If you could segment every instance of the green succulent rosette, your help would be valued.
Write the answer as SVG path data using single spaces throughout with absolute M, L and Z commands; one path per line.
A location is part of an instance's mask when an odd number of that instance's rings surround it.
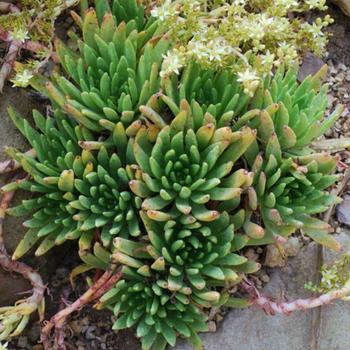
M 109 247 L 114 236 L 119 235 L 126 238 L 130 235 L 134 237 L 139 236 L 141 233 L 138 216 L 138 211 L 141 206 L 141 200 L 130 191 L 128 184 L 133 175 L 130 167 L 123 167 L 121 159 L 116 153 L 110 154 L 104 146 L 101 146 L 96 156 L 91 152 L 87 150 L 83 151 L 83 159 L 76 157 L 73 167 L 75 178 L 75 187 L 78 193 L 72 201 L 70 201 L 69 206 L 78 212 L 72 217 L 79 222 L 79 227 L 81 231 L 89 231 L 93 229 L 98 229 L 101 235 L 100 239 L 105 247 Z
M 124 267 L 122 270 L 124 278 L 102 297 L 100 307 L 108 307 L 113 311 L 117 319 L 112 329 L 118 330 L 128 328 L 135 326 L 137 335 L 141 340 L 143 350 L 164 350 L 168 345 L 175 346 L 177 338 L 180 335 L 192 343 L 196 349 L 200 349 L 201 342 L 197 332 L 203 332 L 208 330 L 206 323 L 206 317 L 200 308 L 191 302 L 191 296 L 188 291 L 176 292 L 171 292 L 167 287 L 167 282 L 162 278 L 162 274 L 149 271 L 148 265 L 143 265 L 137 268 Z M 202 297 L 206 299 L 217 299 L 220 295 L 216 292 L 203 293 Z M 139 266 L 139 263 L 135 261 L 134 264 Z
M 89 252 L 96 242 L 101 244 L 95 248 L 100 252 L 103 246 L 109 250 L 113 238 L 117 235 L 124 237 L 141 235 L 139 212 L 142 200 L 129 189 L 129 183 L 133 176 L 133 170 L 126 163 L 133 162 L 127 139 L 123 137 L 125 130 L 120 128 L 122 134 L 114 133 L 112 138 L 104 142 L 95 140 L 88 129 L 78 125 L 63 114 L 56 112 L 54 119 L 50 117 L 44 118 L 39 112 L 34 112 L 34 118 L 37 130 L 31 127 L 27 121 L 17 114 L 14 110 L 10 110 L 10 115 L 14 123 L 33 146 L 35 156 L 11 150 L 11 154 L 22 166 L 29 176 L 27 179 L 7 185 L 1 189 L 7 191 L 20 188 L 35 194 L 35 198 L 24 200 L 19 206 L 8 209 L 10 215 L 21 216 L 32 213 L 32 218 L 23 223 L 29 229 L 13 256 L 18 259 L 40 240 L 41 243 L 35 254 L 42 255 L 54 246 L 62 244 L 67 240 L 79 239 L 79 246 L 83 262 L 95 264 L 95 260 Z M 121 157 L 113 151 L 113 136 L 117 142 Z M 99 268 L 106 267 L 106 253 L 103 253 L 104 259 L 98 263 Z
M 185 263 L 178 264 L 169 258 L 174 252 L 170 235 L 174 236 L 175 226 L 171 223 L 162 227 L 155 221 L 148 219 L 146 215 L 141 214 L 145 222 L 148 236 L 147 242 L 136 242 L 119 237 L 114 240 L 114 251 L 112 257 L 113 261 L 122 265 L 123 279 L 119 282 L 100 299 L 99 308 L 106 307 L 112 310 L 117 318 L 113 328 L 118 330 L 135 326 L 137 330 L 137 335 L 141 340 L 143 349 L 164 349 L 168 345 L 175 346 L 178 335 L 188 340 L 197 349 L 202 349 L 202 343 L 196 332 L 202 332 L 208 330 L 206 311 L 214 305 L 218 307 L 224 304 L 229 306 L 243 301 L 231 298 L 228 292 L 218 292 L 224 287 L 231 286 L 237 282 L 237 277 L 233 275 L 235 269 L 243 272 L 249 270 L 258 269 L 258 264 L 247 262 L 247 259 L 236 254 L 225 253 L 226 261 L 215 259 L 218 266 L 225 266 L 233 272 L 228 273 L 231 280 L 224 280 L 214 272 L 214 264 L 212 260 L 211 271 L 205 275 L 206 282 L 201 282 L 195 275 L 195 268 L 202 277 L 200 265 L 209 268 L 210 264 L 205 262 L 205 257 L 198 259 L 196 266 L 191 265 L 192 257 L 184 257 Z M 220 238 L 219 244 L 213 244 L 214 250 L 228 243 L 231 247 L 224 250 L 228 251 L 238 249 L 245 244 L 244 237 L 233 238 L 232 225 L 229 224 L 229 217 L 226 213 L 217 220 L 217 225 L 224 224 L 226 230 L 216 233 L 212 232 L 210 241 L 215 241 L 215 236 Z M 171 253 L 162 255 L 160 251 L 165 249 L 169 247 Z M 198 236 L 193 229 L 191 236 L 194 240 Z M 187 269 L 186 273 L 181 273 L 179 269 Z M 185 251 L 185 246 L 181 252 L 177 252 L 178 256 Z M 213 261 L 213 255 L 211 250 L 210 255 Z M 188 235 L 188 245 L 191 240 Z M 205 248 L 197 250 L 203 252 Z M 183 230 L 177 233 L 182 235 Z M 190 274 L 192 278 L 187 279 Z
M 68 80 L 65 76 L 56 74 L 51 82 L 47 82 L 45 90 L 53 102 L 78 122 L 92 130 L 98 132 L 115 128 L 115 124 L 121 121 L 126 126 L 130 125 L 137 117 L 138 107 L 146 103 L 153 94 L 159 91 L 159 72 L 163 56 L 169 46 L 169 39 L 157 35 L 157 23 L 152 19 L 147 20 L 144 16 L 143 6 L 138 6 L 135 0 L 130 1 L 114 0 L 112 10 L 106 1 L 96 1 L 96 9 L 87 9 L 81 21 L 82 40 L 76 34 L 71 39 L 76 42 L 77 50 L 72 49 L 59 40 L 55 43 L 60 62 L 68 76 Z
M 325 76 L 327 71 L 327 66 L 324 66 L 317 74 L 308 76 L 300 84 L 298 81 L 298 73 L 296 68 L 286 71 L 282 68 L 279 68 L 274 76 L 267 79 L 261 84 L 249 104 L 249 108 L 261 110 L 259 115 L 251 119 L 249 115 L 244 117 L 237 118 L 234 124 L 234 129 L 243 125 L 247 125 L 258 130 L 258 138 L 262 140 L 263 144 L 266 144 L 273 131 L 276 135 L 283 152 L 289 155 L 305 155 L 313 152 L 311 145 L 313 141 L 330 129 L 342 113 L 344 107 L 340 104 L 326 119 L 325 116 L 328 105 L 327 91 L 328 89 L 327 85 L 322 85 L 322 80 Z
M 215 118 L 218 127 L 230 126 L 235 118 L 245 116 L 244 118 L 250 119 L 259 114 L 257 110 L 249 111 L 249 103 L 251 99 L 248 95 L 243 92 L 243 87 L 237 80 L 237 76 L 228 70 L 222 70 L 218 71 L 208 69 L 204 70 L 197 64 L 193 63 L 185 67 L 181 75 L 173 74 L 162 78 L 162 86 L 164 94 L 162 97 L 165 103 L 171 108 L 174 113 L 179 113 L 176 106 L 180 106 L 182 100 L 187 100 L 191 107 L 194 113 L 209 113 Z
M 266 150 L 258 154 L 251 152 L 248 157 L 252 164 L 251 169 L 255 175 L 252 187 L 248 190 L 249 206 L 250 214 L 257 213 L 264 225 L 265 230 L 264 236 L 249 243 L 256 244 L 261 244 L 265 242 L 271 242 L 279 236 L 286 237 L 300 229 L 305 235 L 326 246 L 337 249 L 339 245 L 331 235 L 332 229 L 330 225 L 313 216 L 324 212 L 340 199 L 336 196 L 331 194 L 326 190 L 336 182 L 339 176 L 333 174 L 337 164 L 337 159 L 327 154 L 314 153 L 302 156 L 283 158 L 277 136 L 274 132 L 267 143 Z
M 159 223 L 149 218 L 145 213 L 141 212 L 141 216 L 145 226 L 151 246 L 148 246 L 149 252 L 156 261 L 151 267 L 167 273 L 167 284 L 169 289 L 175 292 L 187 288 L 194 290 L 201 290 L 212 287 L 237 284 L 241 279 L 240 272 L 250 272 L 259 270 L 259 265 L 248 261 L 248 259 L 238 254 L 238 250 L 246 244 L 249 239 L 246 235 L 235 235 L 234 226 L 230 221 L 230 217 L 226 212 L 222 212 L 219 218 L 209 223 L 203 223 L 196 221 L 185 222 L 189 219 L 183 216 L 176 220 L 170 220 L 165 223 Z M 197 303 L 204 306 L 209 306 L 192 296 Z
M 34 154 L 21 153 L 13 149 L 9 150 L 10 155 L 20 163 L 24 170 L 28 173 L 29 177 L 24 180 L 9 184 L 2 188 L 3 192 L 19 188 L 38 194 L 32 198 L 25 200 L 18 206 L 8 209 L 7 213 L 18 217 L 32 213 L 32 218 L 24 222 L 24 226 L 29 229 L 13 255 L 18 259 L 37 242 L 42 241 L 35 253 L 39 255 L 44 254 L 56 244 L 60 244 L 69 239 L 78 239 L 81 234 L 78 223 L 72 218 L 76 213 L 75 209 L 70 207 L 69 203 L 74 196 L 74 173 L 71 169 L 75 158 L 82 152 L 77 140 L 90 140 L 92 136 L 87 129 L 66 118 L 63 114 L 56 112 L 54 118 L 50 117 L 46 118 L 38 112 L 34 111 L 33 116 L 38 130 L 31 127 L 28 122 L 24 119 L 14 110 L 10 109 L 9 114 L 13 122 L 26 138 L 33 148 Z
M 208 113 L 204 114 L 193 112 L 187 103 L 183 100 L 183 108 L 168 125 L 157 112 L 143 105 L 141 109 L 145 118 L 151 118 L 157 126 L 161 126 L 160 131 L 154 136 L 153 130 L 145 127 L 140 128 L 136 135 L 133 148 L 136 161 L 139 168 L 138 177 L 130 183 L 131 190 L 137 195 L 143 199 L 142 208 L 150 218 L 159 221 L 165 221 L 175 218 L 178 214 L 189 215 L 195 220 L 210 222 L 219 217 L 221 205 L 239 201 L 242 192 L 250 180 L 247 173 L 239 171 L 237 161 L 252 143 L 255 138 L 255 132 L 249 128 L 245 128 L 237 132 L 232 132 L 229 127 L 217 128 L 215 118 Z

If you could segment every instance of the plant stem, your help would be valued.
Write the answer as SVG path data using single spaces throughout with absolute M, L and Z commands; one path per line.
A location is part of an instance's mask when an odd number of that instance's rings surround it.
M 10 44 L 7 52 L 4 58 L 4 62 L 1 68 L 0 73 L 0 93 L 1 91 L 2 93 L 5 82 L 11 73 L 13 65 L 16 59 L 23 44 L 21 41 L 17 40 L 13 40 Z
M 7 316 L 16 316 L 18 322 L 23 317 L 29 317 L 30 314 L 39 309 L 40 319 L 43 318 L 41 306 L 43 305 L 44 299 L 44 293 L 46 288 L 39 273 L 22 262 L 13 261 L 8 254 L 4 245 L 3 226 L 4 218 L 5 220 L 6 211 L 15 193 L 13 190 L 12 192 L 8 192 L 3 195 L 0 204 L 0 266 L 5 270 L 11 272 L 15 272 L 22 275 L 25 279 L 29 280 L 33 287 L 33 291 L 31 296 L 23 301 L 19 302 L 14 306 L 8 307 L 6 311 L 2 315 L 5 320 Z M 18 335 L 18 332 L 11 332 L 10 336 Z M 16 325 L 14 322 L 13 329 Z
M 0 162 L 0 174 L 4 174 L 18 169 L 21 168 L 21 164 L 15 160 L 14 159 L 10 159 L 2 162 Z M 36 156 L 36 151 L 33 149 L 31 149 L 23 154 L 35 158 Z
M 7 13 L 16 13 L 20 12 L 19 8 L 15 5 L 6 2 L 0 1 L 0 12 L 4 14 Z
M 65 350 L 66 348 L 64 341 L 64 335 L 62 336 L 67 319 L 72 313 L 81 309 L 88 304 L 98 299 L 108 290 L 121 278 L 122 274 L 120 271 L 114 274 L 115 266 L 111 266 L 109 270 L 105 271 L 103 275 L 78 299 L 64 309 L 60 311 L 50 319 L 43 328 L 41 334 L 41 338 L 45 350 Z M 50 338 L 53 328 L 54 330 L 54 342 L 53 347 Z
M 264 310 L 267 314 L 271 315 L 280 314 L 284 314 L 288 315 L 292 312 L 315 308 L 321 306 L 326 305 L 337 299 L 342 299 L 350 295 L 350 279 L 345 283 L 344 287 L 338 290 L 331 291 L 327 293 L 321 295 L 317 297 L 308 298 L 304 299 L 298 299 L 294 301 L 290 302 L 275 302 L 268 298 L 264 296 L 262 296 L 252 283 L 247 280 L 242 280 L 241 285 L 246 292 L 250 295 L 250 299 L 251 305 L 254 305 Z

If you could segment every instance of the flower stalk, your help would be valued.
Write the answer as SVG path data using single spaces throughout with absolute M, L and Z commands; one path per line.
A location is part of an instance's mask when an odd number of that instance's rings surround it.
M 66 349 L 63 333 L 63 330 L 69 316 L 74 312 L 80 310 L 85 306 L 90 303 L 97 300 L 118 282 L 122 275 L 120 271 L 116 273 L 115 272 L 116 265 L 112 265 L 87 291 L 74 302 L 53 316 L 44 326 L 41 333 L 41 339 L 45 350 L 62 350 Z M 52 334 L 53 329 L 54 331 L 53 337 Z
M 17 161 L 13 159 L 9 159 L 0 163 L 0 174 L 3 174 L 11 172 L 18 169 L 22 167 L 22 165 Z M 36 157 L 36 151 L 35 149 L 31 149 L 25 153 L 28 156 L 34 158 Z
M 262 309 L 266 314 L 271 315 L 281 314 L 288 315 L 295 311 L 299 311 L 316 308 L 322 306 L 329 304 L 335 300 L 344 299 L 348 298 L 350 294 L 350 279 L 346 282 L 342 288 L 324 293 L 318 296 L 304 299 L 297 299 L 293 301 L 289 302 L 276 302 L 267 297 L 262 295 L 255 287 L 251 282 L 246 279 L 241 282 L 241 286 L 250 296 L 250 302 L 251 306 L 256 306 Z
M 13 261 L 8 254 L 4 245 L 3 226 L 6 211 L 14 195 L 14 191 L 3 194 L 0 206 L 0 265 L 4 270 L 20 274 L 25 278 L 30 281 L 33 287 L 32 295 L 26 299 L 17 301 L 14 306 L 4 307 L 0 308 L 0 341 L 5 340 L 18 335 L 23 331 L 29 320 L 31 314 L 38 310 L 40 319 L 43 319 L 44 305 L 44 293 L 46 288 L 39 273 L 22 262 Z

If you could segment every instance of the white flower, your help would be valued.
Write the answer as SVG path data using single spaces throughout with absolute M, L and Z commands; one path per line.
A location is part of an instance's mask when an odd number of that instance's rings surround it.
M 310 24 L 308 29 L 309 33 L 314 37 L 312 38 L 317 38 L 321 36 L 324 36 L 324 34 L 321 29 L 317 24 L 313 23 L 311 26 Z
M 21 72 L 16 74 L 16 76 L 11 80 L 13 83 L 13 87 L 27 87 L 30 81 L 30 79 L 32 79 L 34 75 L 30 71 L 25 69 Z
M 298 8 L 299 6 L 299 2 L 296 0 L 277 0 L 276 3 L 276 4 L 284 7 L 288 9 L 294 8 Z
M 237 73 L 238 77 L 237 81 L 243 83 L 252 81 L 257 80 L 259 80 L 259 78 L 254 70 L 245 69 L 247 70 L 243 72 L 239 72 L 238 75 Z
M 326 5 L 326 1 L 324 0 L 305 0 L 305 2 L 310 8 L 311 9 L 316 9 L 316 8 L 320 9 L 324 9 L 325 5 Z
M 244 93 L 252 97 L 254 96 L 254 93 L 260 83 L 260 80 L 255 71 L 248 68 L 246 71 L 242 72 L 238 72 L 238 77 L 237 81 L 242 83 L 244 89 Z
M 271 51 L 267 50 L 266 54 L 260 56 L 261 58 L 261 62 L 263 66 L 271 67 L 273 64 L 275 57 L 275 55 L 269 52 Z
M 208 57 L 207 47 L 206 46 L 202 41 L 197 41 L 199 40 L 192 39 L 188 44 L 188 49 L 198 60 L 205 59 Z
M 261 40 L 265 35 L 265 30 L 264 26 L 260 23 L 256 22 L 255 24 L 254 22 L 254 26 L 249 26 L 249 29 L 248 34 L 251 39 Z
M 21 28 L 18 29 L 10 33 L 10 36 L 12 40 L 16 40 L 21 42 L 22 43 L 23 43 L 30 38 L 29 35 L 28 31 L 25 30 Z
M 178 75 L 180 74 L 180 69 L 183 67 L 184 63 L 184 57 L 179 53 L 174 50 L 172 51 L 168 51 L 167 55 L 163 55 L 164 61 L 163 60 L 162 70 L 160 73 L 161 77 L 162 77 L 168 76 L 174 73 Z
M 274 19 L 275 18 L 267 16 L 267 14 L 265 13 L 262 14 L 261 13 L 259 17 L 258 18 L 258 19 L 260 23 L 263 27 L 267 27 L 271 25 L 272 23 L 273 25 Z
M 247 0 L 233 0 L 233 4 L 235 7 L 240 6 L 245 6 L 247 4 Z
M 166 19 L 179 13 L 176 9 L 174 5 L 171 0 L 166 0 L 162 6 L 156 7 L 151 10 L 151 15 L 156 18 L 157 18 L 161 21 L 165 21 Z
M 8 344 L 10 343 L 7 342 L 3 344 L 0 342 L 0 350 L 7 350 L 8 348 Z

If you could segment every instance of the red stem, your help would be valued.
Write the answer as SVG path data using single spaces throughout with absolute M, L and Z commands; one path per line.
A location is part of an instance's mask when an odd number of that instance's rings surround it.
M 45 350 L 65 350 L 66 348 L 62 334 L 64 326 L 69 315 L 81 309 L 86 305 L 99 298 L 117 282 L 121 277 L 123 273 L 119 272 L 113 275 L 114 265 L 108 270 L 80 297 L 80 298 L 64 309 L 60 311 L 50 319 L 43 328 L 41 334 L 41 338 Z M 53 347 L 50 340 L 50 336 L 53 329 L 55 330 Z
M 299 311 L 314 308 L 328 304 L 335 300 L 343 298 L 350 294 L 350 288 L 349 283 L 346 283 L 344 287 L 338 290 L 328 292 L 317 297 L 302 299 L 298 299 L 291 302 L 275 302 L 268 298 L 260 294 L 253 284 L 247 280 L 243 280 L 241 283 L 241 286 L 250 296 L 251 305 L 254 305 L 264 310 L 267 314 L 271 315 L 280 314 L 285 314 L 287 315 L 295 311 Z
M 5 56 L 3 65 L 2 66 L 0 72 L 0 93 L 1 91 L 2 93 L 5 82 L 11 73 L 13 65 L 18 55 L 21 48 L 22 48 L 23 44 L 22 42 L 17 40 L 13 40 L 10 44 L 8 50 L 8 51 Z
M 46 287 L 43 282 L 41 276 L 33 269 L 25 264 L 21 262 L 13 261 L 10 257 L 7 252 L 4 244 L 3 229 L 3 223 L 5 218 L 5 214 L 8 207 L 13 197 L 15 192 L 13 190 L 12 192 L 8 192 L 3 195 L 0 204 L 0 267 L 7 271 L 14 272 L 20 274 L 25 278 L 30 281 L 33 287 L 33 292 L 31 296 L 26 299 L 26 303 L 40 305 L 44 297 L 44 294 Z
M 20 12 L 19 8 L 15 5 L 6 2 L 0 1 L 0 12 L 5 14 L 8 13 L 16 13 Z
M 18 169 L 21 168 L 21 164 L 15 160 L 14 159 L 10 159 L 2 162 L 0 162 L 0 174 L 8 173 Z M 36 151 L 33 149 L 28 150 L 30 151 L 25 152 L 25 155 L 35 158 L 36 156 Z

